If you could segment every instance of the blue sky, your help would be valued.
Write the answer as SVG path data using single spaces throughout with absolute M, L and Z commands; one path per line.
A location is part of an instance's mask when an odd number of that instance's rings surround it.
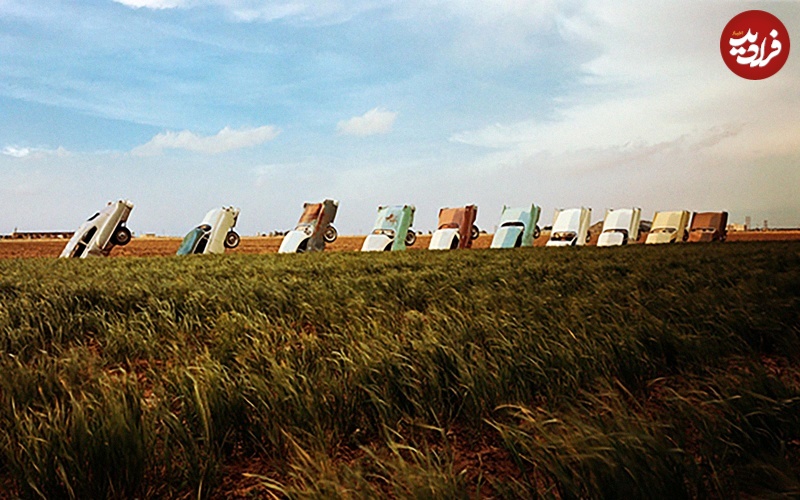
M 607 207 L 640 206 L 649 220 L 656 209 L 729 210 L 733 222 L 769 220 L 771 226 L 800 226 L 800 73 L 795 50 L 780 73 L 763 81 L 742 80 L 727 69 L 718 51 L 724 24 L 741 11 L 758 8 L 776 14 L 800 43 L 800 5 L 795 2 L 692 1 L 673 2 L 546 0 L 330 0 L 106 0 L 76 1 L 0 0 L 0 231 L 73 229 L 110 199 L 129 198 L 136 204 L 128 225 L 138 233 L 184 234 L 216 205 L 240 206 L 240 233 L 249 234 L 293 227 L 305 202 L 331 197 L 341 201 L 336 225 L 343 234 L 369 231 L 378 204 L 417 204 L 417 229 L 433 229 L 439 207 L 478 203 L 478 225 L 492 230 L 504 205 L 540 204 L 546 225 L 556 207 L 591 206 L 595 222 Z

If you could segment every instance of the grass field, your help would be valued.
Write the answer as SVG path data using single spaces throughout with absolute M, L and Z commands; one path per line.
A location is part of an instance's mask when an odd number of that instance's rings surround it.
M 355 497 L 488 498 L 675 498 L 800 495 L 800 242 L 559 249 L 485 250 L 364 255 L 348 252 L 296 255 L 244 255 L 84 260 L 0 259 L 0 486 L 4 495 L 28 498 L 351 498 Z

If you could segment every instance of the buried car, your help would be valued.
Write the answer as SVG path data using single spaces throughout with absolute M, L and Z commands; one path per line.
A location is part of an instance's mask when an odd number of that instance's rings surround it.
M 580 208 L 562 209 L 557 209 L 554 223 L 552 227 L 550 238 L 547 242 L 545 246 L 581 246 L 587 244 L 590 238 L 589 230 L 591 215 L 591 208 L 581 207 Z
M 540 229 L 537 224 L 540 216 L 540 207 L 533 204 L 529 207 L 516 208 L 504 206 L 501 214 L 500 225 L 493 238 L 490 248 L 510 248 L 532 246 L 534 241 L 540 234 Z
M 100 211 L 96 213 L 83 223 L 73 235 L 61 253 L 59 257 L 84 258 L 90 256 L 107 256 L 116 245 L 124 246 L 131 241 L 131 231 L 125 226 L 134 205 L 129 200 L 120 200 L 115 202 L 110 202 Z
M 176 253 L 178 255 L 203 254 L 223 254 L 226 248 L 236 248 L 240 242 L 240 235 L 233 230 L 237 222 L 240 209 L 232 207 L 214 208 L 208 212 L 200 224 L 186 235 Z
M 477 205 L 468 205 L 468 206 L 456 208 L 444 208 L 440 209 L 437 229 L 433 234 L 430 241 L 429 249 L 434 250 L 441 250 L 465 248 L 470 248 L 473 240 L 478 238 L 479 234 L 479 228 L 474 224 L 477 214 Z
M 413 223 L 415 209 L 414 205 L 399 205 L 395 206 L 379 206 L 378 215 L 372 232 L 366 238 L 360 251 L 388 251 L 405 250 L 407 246 L 412 246 L 416 241 L 417 235 L 410 227 Z
M 692 219 L 688 239 L 689 242 L 702 242 L 725 241 L 727 234 L 727 227 L 728 213 L 724 211 L 722 212 L 706 212 L 694 213 Z
M 332 225 L 338 209 L 339 201 L 327 199 L 320 203 L 305 203 L 303 213 L 295 229 L 285 235 L 277 252 L 282 253 L 300 253 L 308 251 L 323 251 L 326 243 L 332 243 L 338 238 L 338 233 Z
M 671 243 L 684 241 L 688 238 L 687 225 L 689 221 L 690 213 L 685 211 L 674 211 L 656 212 L 653 220 L 651 229 L 645 241 L 646 244 L 654 244 Z
M 598 239 L 597 246 L 616 246 L 625 245 L 632 241 L 636 241 L 639 236 L 639 230 L 641 219 L 641 208 L 626 208 L 624 209 L 615 209 L 607 210 L 605 216 L 601 234 Z

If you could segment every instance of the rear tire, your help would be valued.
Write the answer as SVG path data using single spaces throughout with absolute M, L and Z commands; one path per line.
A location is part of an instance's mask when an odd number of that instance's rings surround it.
M 338 233 L 334 226 L 330 225 L 325 229 L 324 235 L 323 233 L 323 238 L 326 243 L 331 243 L 335 242 L 338 237 Z
M 113 244 L 120 246 L 125 246 L 130 242 L 131 238 L 131 231 L 127 227 L 121 226 L 114 231 L 111 239 Z
M 417 235 L 415 231 L 409 229 L 407 233 L 405 238 L 405 242 L 406 246 L 413 246 L 415 243 L 417 239 Z
M 470 238 L 472 240 L 474 240 L 478 238 L 480 234 L 479 228 L 475 225 L 473 225 L 471 229 Z
M 538 239 L 540 237 L 541 233 L 540 227 L 537 224 L 534 229 L 533 236 L 534 239 Z
M 238 247 L 241 239 L 237 232 L 230 230 L 226 235 L 224 240 L 224 244 L 225 248 L 232 249 Z

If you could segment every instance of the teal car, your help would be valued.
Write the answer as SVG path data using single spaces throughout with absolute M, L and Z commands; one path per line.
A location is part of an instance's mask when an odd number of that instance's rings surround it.
M 529 207 L 523 207 L 521 208 L 504 206 L 501 215 L 500 225 L 493 238 L 490 248 L 510 248 L 532 246 L 534 239 L 538 238 L 540 234 L 540 229 L 537 224 L 540 216 L 540 207 L 533 204 Z

